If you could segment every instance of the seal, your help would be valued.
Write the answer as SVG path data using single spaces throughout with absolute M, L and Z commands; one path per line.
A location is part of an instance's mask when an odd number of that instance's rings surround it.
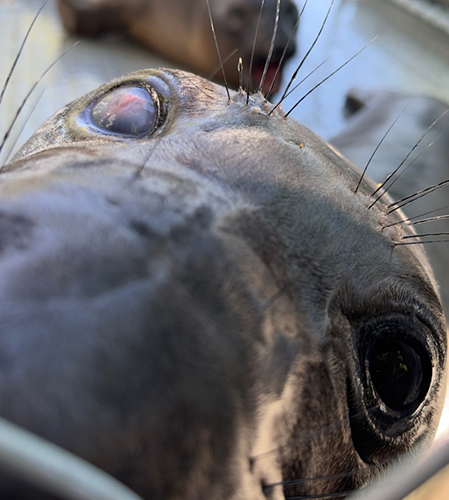
M 346 128 L 329 140 L 349 159 L 361 168 L 365 166 L 386 132 L 398 118 L 397 124 L 391 128 L 370 162 L 368 173 L 376 182 L 381 183 L 405 160 L 403 175 L 387 190 L 395 200 L 399 200 L 417 191 L 445 180 L 448 176 L 449 138 L 449 105 L 435 98 L 425 95 L 416 95 L 386 90 L 366 91 L 359 89 L 352 89 L 348 92 L 345 108 L 348 118 Z M 420 219 L 437 216 L 443 208 L 447 210 L 447 190 L 441 189 L 404 207 L 405 213 L 416 221 Z M 441 295 L 445 311 L 449 311 L 449 282 L 447 271 L 449 264 L 448 255 L 444 244 L 431 244 L 427 249 L 430 261 L 440 287 Z M 431 234 L 449 233 L 449 221 L 444 218 L 418 227 L 426 227 L 424 233 Z M 440 209 L 439 213 L 427 214 L 433 209 Z
M 308 129 L 292 120 L 261 96 L 230 91 L 197 76 L 175 70 L 142 70 L 113 81 L 66 106 L 44 124 L 0 174 L 0 415 L 103 469 L 143 497 L 152 499 L 281 500 L 313 495 L 340 498 L 363 486 L 405 452 L 417 453 L 430 443 L 441 411 L 446 363 L 446 329 L 441 305 L 422 245 L 417 245 L 413 227 L 389 224 L 403 220 L 401 211 L 388 212 L 388 194 L 372 206 L 375 184 L 365 177 L 354 194 L 361 171 Z M 2 474 L 0 498 L 50 498 L 22 482 Z
M 58 6 L 64 26 L 71 33 L 95 35 L 111 30 L 127 30 L 132 38 L 169 59 L 202 75 L 223 79 L 212 33 L 207 0 L 135 0 L 124 2 L 120 0 L 58 0 Z M 277 0 L 266 0 L 261 4 L 261 0 L 210 0 L 209 5 L 228 83 L 236 89 L 239 85 L 237 69 L 240 57 L 247 64 L 253 59 L 250 81 L 243 83 L 253 89 L 257 89 L 262 76 L 269 51 L 277 12 Z M 281 64 L 290 58 L 296 51 L 295 36 L 298 18 L 298 10 L 293 0 L 281 0 L 280 5 L 279 22 L 271 60 L 262 90 L 267 94 L 273 82 L 272 93 L 278 90 L 282 74 Z

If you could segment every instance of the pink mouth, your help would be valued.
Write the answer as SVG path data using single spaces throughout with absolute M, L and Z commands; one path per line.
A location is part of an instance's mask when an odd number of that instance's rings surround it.
M 267 71 L 265 79 L 262 86 L 262 93 L 266 96 L 270 90 L 274 78 L 277 71 L 278 73 L 272 89 L 270 93 L 271 95 L 275 93 L 279 90 L 280 84 L 282 77 L 282 69 L 277 70 L 279 68 L 278 64 L 274 63 L 269 65 Z M 253 67 L 252 72 L 252 82 L 255 90 L 258 88 L 263 74 L 264 69 L 264 65 L 258 65 Z

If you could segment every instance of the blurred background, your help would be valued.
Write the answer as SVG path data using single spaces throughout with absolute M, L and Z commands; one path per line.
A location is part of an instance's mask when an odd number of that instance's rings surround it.
M 331 58 L 290 96 L 285 100 L 284 109 L 288 110 L 309 90 L 378 35 L 376 40 L 344 68 L 305 99 L 291 114 L 326 139 L 336 134 L 344 125 L 342 109 L 347 91 L 352 87 L 367 89 L 384 88 L 414 93 L 426 93 L 449 103 L 449 21 L 448 0 L 435 0 L 444 5 L 438 5 L 425 0 L 335 0 L 329 19 L 318 42 L 311 53 L 297 80 L 301 79 L 329 57 Z M 23 143 L 45 119 L 68 102 L 107 81 L 128 72 L 149 67 L 176 67 L 173 63 L 155 55 L 123 36 L 115 34 L 93 39 L 68 36 L 62 28 L 54 1 L 50 0 L 44 8 L 31 34 L 1 108 L 0 131 L 5 129 L 32 84 L 59 55 L 80 39 L 80 43 L 61 59 L 44 79 L 27 108 L 32 108 L 41 91 L 45 89 L 32 115 L 27 120 L 17 146 Z M 0 82 L 4 81 L 29 25 L 44 0 L 0 0 Z M 310 0 L 304 12 L 298 33 L 298 53 L 286 64 L 282 89 L 319 32 L 331 0 Z M 300 9 L 304 0 L 295 0 Z M 276 102 L 276 94 L 271 101 Z

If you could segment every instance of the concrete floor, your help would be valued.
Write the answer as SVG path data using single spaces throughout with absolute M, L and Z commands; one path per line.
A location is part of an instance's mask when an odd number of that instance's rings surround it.
M 302 95 L 378 35 L 377 39 L 341 71 L 306 98 L 291 114 L 327 139 L 344 126 L 342 108 L 347 90 L 353 86 L 368 89 L 387 88 L 416 93 L 427 93 L 449 102 L 449 36 L 411 16 L 395 6 L 401 0 L 336 0 L 323 34 L 302 70 L 300 79 L 331 55 L 331 59 L 284 102 L 284 110 L 290 109 Z M 45 78 L 36 95 L 45 90 L 30 117 L 27 112 L 13 137 L 23 128 L 14 149 L 24 142 L 47 117 L 71 100 L 115 77 L 141 68 L 173 65 L 116 36 L 98 41 L 84 40 L 61 59 Z M 66 36 L 59 24 L 54 3 L 49 2 L 37 21 L 1 108 L 0 133 L 5 131 L 17 108 L 33 83 L 61 52 L 71 46 L 76 40 Z M 0 0 L 0 43 L 2 48 L 0 66 L 0 83 L 4 80 L 30 23 L 42 0 Z M 329 6 L 331 0 L 309 0 L 299 31 L 299 54 L 289 62 L 284 74 L 291 74 L 316 36 Z M 9 140 L 0 162 L 6 158 L 14 142 Z M 449 414 L 444 420 L 442 428 L 449 429 Z M 29 104 L 30 109 L 37 103 L 34 97 Z

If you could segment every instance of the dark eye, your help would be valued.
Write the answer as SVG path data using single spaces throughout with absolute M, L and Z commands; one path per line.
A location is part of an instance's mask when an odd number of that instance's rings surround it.
M 91 111 L 91 115 L 93 123 L 105 132 L 116 135 L 136 138 L 141 137 L 151 132 L 155 126 L 157 121 L 157 109 L 153 98 L 145 88 L 134 86 L 117 88 L 110 92 L 99 100 L 93 107 Z
M 352 438 L 355 449 L 362 460 L 368 463 L 383 463 L 391 461 L 396 456 L 410 449 L 411 444 L 419 441 L 423 443 L 433 435 L 438 417 L 438 408 L 441 403 L 442 387 L 441 383 L 445 352 L 445 342 L 443 329 L 435 330 L 431 324 L 413 313 L 406 314 L 394 313 L 375 316 L 370 320 L 363 317 L 359 324 L 353 323 L 355 374 L 348 378 L 348 403 Z M 440 335 L 443 340 L 440 346 Z
M 429 388 L 431 379 L 431 367 L 428 355 L 413 339 L 395 337 L 395 332 L 389 332 L 391 336 L 385 334 L 373 342 L 367 351 L 365 361 L 368 381 L 381 401 L 389 408 L 397 412 L 404 412 L 411 413 L 418 407 L 423 400 Z

